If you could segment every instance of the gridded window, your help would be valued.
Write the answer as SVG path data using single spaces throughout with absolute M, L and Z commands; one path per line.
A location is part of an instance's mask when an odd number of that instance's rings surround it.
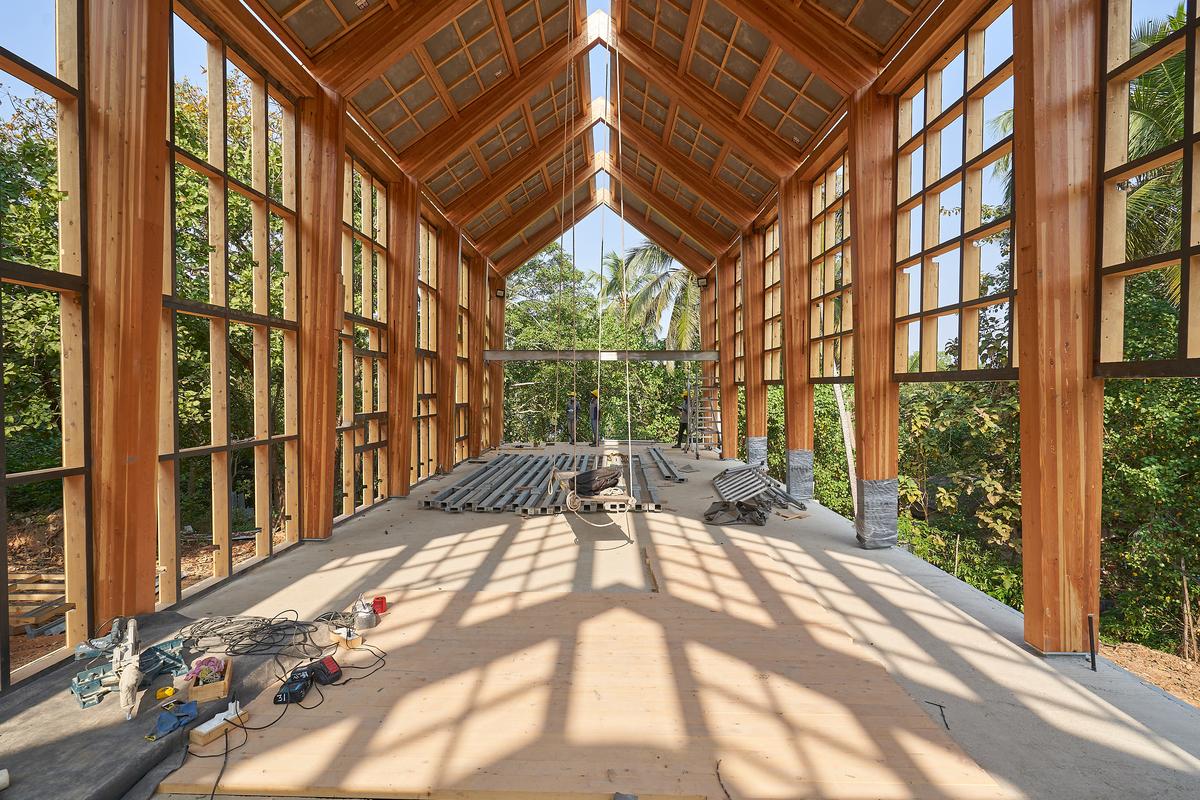
M 681 57 L 689 18 L 693 4 L 691 0 L 633 0 L 623 6 L 626 16 L 624 22 L 625 28 L 656 49 L 674 64 L 678 64 Z
M 853 374 L 853 357 L 852 272 L 850 238 L 850 194 L 848 166 L 844 152 L 830 163 L 813 183 L 812 196 L 811 248 L 809 265 L 810 285 L 810 378 L 820 382 L 850 382 Z
M 468 348 L 470 332 L 469 284 L 469 260 L 460 254 L 458 268 L 458 292 L 456 338 L 455 389 L 455 424 L 454 465 L 459 464 L 467 459 L 469 446 L 469 388 L 468 377 L 469 371 Z
M 439 265 L 438 230 L 422 218 L 419 224 L 417 291 L 417 338 L 415 374 L 414 418 L 410 482 L 414 484 L 434 474 L 437 467 L 437 418 L 438 284 Z
M 75 32 L 81 22 L 75 1 L 38 3 L 50 7 L 47 14 L 7 7 L 6 15 L 22 15 L 21 38 L 0 32 L 0 275 L 0 362 L 4 376 L 0 405 L 4 423 L 0 486 L 6 501 L 0 509 L 6 547 L 0 556 L 0 579 L 4 579 L 6 607 L 0 616 L 0 690 L 58 661 L 90 634 L 87 585 L 89 573 L 87 491 L 89 466 L 85 441 L 89 426 L 85 408 L 87 271 L 83 256 L 82 132 L 83 118 Z
M 482 413 L 481 430 L 481 446 L 483 450 L 488 450 L 494 445 L 491 439 L 492 427 L 492 368 L 485 362 L 482 367 L 482 388 L 483 394 L 481 402 Z M 483 346 L 485 351 L 493 348 L 492 338 L 493 290 L 490 276 L 486 276 L 486 293 L 483 299 Z M 486 270 L 486 263 L 482 267 Z
M 371 81 L 352 97 L 352 102 L 397 151 L 401 151 L 438 125 L 450 118 L 450 113 L 415 54 L 409 53 L 386 70 L 382 76 Z
M 1200 375 L 1200 175 L 1195 164 L 1200 132 L 1195 106 L 1198 23 L 1194 4 L 1157 0 L 1106 0 L 1108 31 L 1101 44 L 1105 78 L 1099 208 L 1101 237 L 1098 242 L 1096 368 L 1099 375 L 1121 376 Z
M 341 270 L 343 289 L 343 326 L 340 333 L 338 397 L 339 417 L 336 460 L 340 482 L 334 497 L 341 496 L 341 507 L 335 507 L 335 516 L 342 519 L 388 498 L 386 407 L 388 254 L 386 248 L 386 186 L 371 175 L 361 163 L 347 155 L 345 162 Z
M 783 356 L 782 352 L 783 336 L 782 295 L 780 247 L 780 225 L 777 217 L 767 228 L 763 235 L 764 257 L 764 284 L 763 370 L 764 380 L 768 382 L 777 382 L 783 379 Z
M 298 540 L 299 475 L 298 401 L 297 194 L 295 119 L 291 99 L 278 94 L 270 78 L 213 31 L 198 24 L 179 6 L 171 28 L 173 53 L 171 225 L 174 235 L 171 263 L 163 276 L 164 389 L 161 393 L 159 444 L 159 602 L 177 603 L 186 588 L 196 591 Z
M 982 377 L 1010 376 L 1015 365 L 1013 341 L 1014 276 L 1012 178 L 1013 41 L 1011 8 L 1006 0 L 987 9 L 901 97 L 898 108 L 894 371 L 903 379 L 937 374 Z
M 569 24 L 567 0 L 503 0 L 503 7 L 509 31 L 519 63 L 523 65 L 552 43 L 567 34 Z
M 744 299 L 744 287 L 742 261 L 741 255 L 739 253 L 735 258 L 734 307 L 734 329 L 733 333 L 734 349 L 734 383 L 743 384 L 745 380 Z

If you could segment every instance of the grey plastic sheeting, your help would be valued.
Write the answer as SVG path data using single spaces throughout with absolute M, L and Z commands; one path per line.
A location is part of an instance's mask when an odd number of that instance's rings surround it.
M 856 536 L 863 549 L 881 549 L 893 546 L 897 543 L 898 509 L 898 479 L 869 480 L 857 479 L 859 508 L 855 518 Z
M 814 455 L 812 450 L 787 450 L 787 487 L 790 495 L 799 500 L 811 499 L 814 495 Z
M 747 443 L 748 463 L 753 466 L 763 466 L 767 463 L 768 447 L 768 441 L 766 436 L 761 437 L 747 437 Z

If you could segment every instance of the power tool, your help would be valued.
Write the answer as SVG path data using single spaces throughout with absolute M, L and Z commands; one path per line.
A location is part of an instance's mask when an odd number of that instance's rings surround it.
M 295 668 L 286 681 L 273 698 L 274 704 L 288 704 L 298 702 L 305 697 L 313 681 L 313 675 L 308 666 Z

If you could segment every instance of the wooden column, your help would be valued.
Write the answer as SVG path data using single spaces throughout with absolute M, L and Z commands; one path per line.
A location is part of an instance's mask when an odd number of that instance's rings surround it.
M 87 87 L 87 145 L 90 359 L 90 421 L 94 599 L 91 624 L 97 625 L 116 616 L 152 612 L 155 606 L 157 441 L 155 435 L 160 393 L 159 368 L 161 289 L 166 250 L 165 220 L 167 204 L 169 158 L 164 135 L 167 125 L 170 5 L 153 0 L 93 0 L 86 15 L 88 52 Z
M 504 368 L 502 362 L 494 362 L 487 367 L 491 370 L 490 386 L 492 394 L 491 401 L 491 441 L 494 447 L 498 447 L 502 441 L 504 416 Z M 496 296 L 497 292 L 506 292 L 506 279 L 493 272 L 489 285 L 489 295 L 488 302 L 492 303 L 491 322 L 492 327 L 491 338 L 492 348 L 503 349 L 505 345 L 505 318 L 506 298 Z
M 814 402 L 813 385 L 810 381 L 810 298 L 809 259 L 810 253 L 812 185 L 793 176 L 782 183 L 780 189 L 780 218 L 782 273 L 783 349 L 783 372 L 785 391 L 785 425 L 787 456 L 787 481 L 789 494 L 802 500 L 813 497 Z
M 727 254 L 720 259 L 716 272 L 717 285 L 716 296 L 719 319 L 719 349 L 721 433 L 722 442 L 721 457 L 725 459 L 738 458 L 738 428 L 739 406 L 734 363 L 735 289 L 735 268 L 733 255 Z
M 1087 614 L 1098 614 L 1103 411 L 1103 381 L 1093 377 L 1093 339 L 1096 196 L 1098 64 L 1097 34 L 1100 3 L 1095 0 L 1063 0 L 1053 3 L 1019 0 L 1014 5 L 1015 136 L 1017 313 L 1020 371 L 1023 570 L 1026 641 L 1041 652 L 1078 652 L 1088 650 Z
M 468 299 L 469 304 L 468 369 L 468 396 L 471 406 L 468 418 L 468 457 L 477 458 L 482 453 L 483 416 L 480 410 L 482 404 L 484 365 L 483 357 L 486 317 L 486 262 L 477 254 L 471 258 L 468 275 L 470 281 Z
M 337 349 L 343 295 L 339 272 L 345 147 L 343 123 L 345 112 L 344 100 L 331 90 L 320 89 L 316 97 L 302 99 L 298 110 L 301 138 L 300 202 L 299 217 L 301 253 L 300 262 L 300 360 L 302 385 L 300 415 L 302 497 L 301 510 L 301 539 L 324 538 L 331 536 L 334 511 L 333 483 L 335 456 Z
M 714 350 L 717 346 L 717 307 L 716 302 L 717 288 L 716 284 L 717 276 L 716 270 L 710 270 L 704 278 L 706 282 L 700 291 L 700 327 L 701 349 L 706 350 Z M 704 383 L 712 384 L 716 382 L 718 368 L 716 362 L 701 362 L 701 375 Z
M 419 187 L 413 179 L 389 183 L 388 248 L 393 262 L 389 285 L 389 353 L 387 382 L 390 492 L 392 496 L 406 496 L 409 490 L 411 469 L 416 359 L 416 281 L 418 257 Z
M 447 223 L 441 228 L 438 239 L 439 255 L 439 283 L 437 389 L 438 394 L 437 435 L 438 448 L 437 471 L 444 474 L 454 468 L 455 420 L 455 395 L 457 358 L 458 270 L 461 243 L 459 232 Z
M 743 234 L 741 241 L 743 276 L 743 299 L 744 377 L 746 416 L 747 457 L 748 463 L 765 465 L 767 458 L 767 402 L 764 378 L 764 259 L 762 233 L 752 228 Z
M 854 342 L 855 434 L 857 461 L 858 504 L 855 519 L 857 537 L 865 548 L 888 547 L 896 543 L 898 506 L 898 440 L 899 386 L 892 378 L 893 330 L 892 280 L 895 201 L 894 189 L 895 97 L 877 93 L 871 86 L 854 94 L 849 110 L 849 150 L 851 197 L 851 246 L 854 269 Z

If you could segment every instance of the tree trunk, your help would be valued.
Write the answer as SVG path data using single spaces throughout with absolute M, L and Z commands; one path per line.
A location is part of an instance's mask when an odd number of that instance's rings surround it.
M 857 513 L 857 493 L 854 444 L 853 423 L 846 405 L 842 385 L 834 382 L 833 387 L 835 396 L 846 456 L 848 481 L 854 509 Z

